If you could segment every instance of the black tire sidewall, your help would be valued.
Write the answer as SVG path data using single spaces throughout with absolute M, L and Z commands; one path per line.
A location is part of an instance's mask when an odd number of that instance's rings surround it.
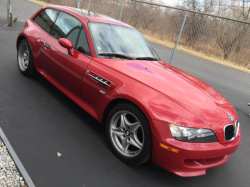
M 106 122 L 106 135 L 110 145 L 110 147 L 112 151 L 119 159 L 128 164 L 134 165 L 138 165 L 148 161 L 151 156 L 152 144 L 152 138 L 150 126 L 146 117 L 142 111 L 136 106 L 135 105 L 130 103 L 125 102 L 117 105 L 112 108 L 108 115 Z M 126 110 L 132 113 L 137 117 L 141 124 L 143 129 L 144 135 L 144 143 L 143 147 L 141 151 L 136 157 L 132 157 L 130 158 L 123 155 L 119 152 L 113 143 L 110 132 L 110 122 L 114 114 L 121 110 Z
M 23 41 L 22 39 L 18 45 L 17 57 L 17 61 L 18 67 L 21 73 L 26 76 L 33 76 L 35 74 L 35 70 L 33 62 L 33 58 L 31 49 L 29 43 L 26 39 L 23 39 Z M 21 44 L 24 44 L 22 43 L 26 44 L 27 48 L 28 46 L 29 54 L 29 61 L 27 69 L 23 71 L 20 67 L 19 63 L 18 54 L 19 48 Z

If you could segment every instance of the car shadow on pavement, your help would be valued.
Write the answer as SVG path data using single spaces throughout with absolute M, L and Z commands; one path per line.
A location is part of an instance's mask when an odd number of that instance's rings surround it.
M 104 125 L 101 124 L 85 111 L 70 99 L 59 90 L 42 76 L 41 74 L 37 75 L 33 78 L 28 78 L 32 80 L 30 81 L 34 81 L 44 88 L 50 95 L 52 97 L 57 100 L 60 104 L 64 105 L 68 110 L 68 112 L 72 113 L 76 117 L 82 121 L 82 125 L 87 125 L 89 129 L 90 128 L 96 133 L 97 133 L 100 138 L 101 141 L 105 142 L 105 129 Z M 107 142 L 106 145 L 107 146 L 108 146 Z

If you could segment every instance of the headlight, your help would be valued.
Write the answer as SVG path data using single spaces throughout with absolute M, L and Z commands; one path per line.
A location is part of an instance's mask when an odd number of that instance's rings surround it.
M 218 141 L 216 136 L 212 130 L 207 129 L 195 128 L 191 128 L 179 126 L 171 124 L 169 124 L 170 129 L 172 136 L 176 139 L 181 141 L 192 142 L 216 142 Z

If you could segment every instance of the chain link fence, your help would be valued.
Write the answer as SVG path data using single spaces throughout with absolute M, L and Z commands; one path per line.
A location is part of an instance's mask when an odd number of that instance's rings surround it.
M 247 22 L 221 17 L 211 13 L 215 11 L 216 7 L 211 6 L 214 10 L 206 11 L 211 14 L 203 13 L 200 9 L 199 12 L 178 7 L 173 7 L 152 3 L 153 1 L 146 2 L 135 0 L 44 0 L 45 2 L 53 4 L 64 5 L 76 7 L 80 1 L 80 8 L 107 15 L 117 19 L 121 18 L 122 21 L 131 25 L 140 31 L 147 39 L 161 58 L 163 60 L 195 76 L 209 84 L 221 93 L 237 108 L 241 110 L 245 113 L 249 113 L 249 106 L 246 105 L 250 102 L 250 32 L 250 24 Z M 6 15 L 7 0 L 0 0 L 0 17 L 4 14 Z M 18 0 L 11 0 L 12 6 L 16 7 L 15 10 L 19 9 Z M 206 5 L 202 7 L 205 9 Z

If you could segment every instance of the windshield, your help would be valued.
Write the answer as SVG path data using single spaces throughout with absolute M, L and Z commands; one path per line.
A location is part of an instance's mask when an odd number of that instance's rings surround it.
M 142 57 L 146 57 L 150 59 L 160 60 L 159 59 L 153 50 L 145 39 L 140 32 L 134 29 L 116 25 L 104 23 L 94 22 L 89 23 L 89 27 L 97 55 L 101 58 L 114 58 L 125 57 L 128 59 L 134 59 Z

